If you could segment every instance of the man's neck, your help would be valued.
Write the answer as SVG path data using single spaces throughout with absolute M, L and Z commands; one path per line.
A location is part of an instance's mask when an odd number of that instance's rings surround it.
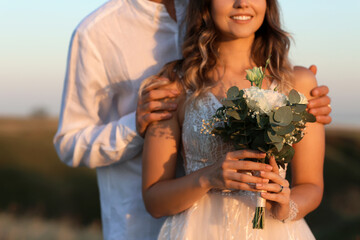
M 150 1 L 159 3 L 164 4 L 164 7 L 165 5 L 167 11 L 171 18 L 175 21 L 177 21 L 176 15 L 175 4 L 174 0 L 148 0 Z

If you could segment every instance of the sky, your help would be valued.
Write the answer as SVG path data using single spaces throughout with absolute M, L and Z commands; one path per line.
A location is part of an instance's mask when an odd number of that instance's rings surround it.
M 107 1 L 101 0 L 63 0 L 59 1 L 43 0 L 0 0 L 0 116 L 26 116 L 38 109 L 43 109 L 53 116 L 57 116 L 59 112 L 70 37 L 77 24 L 86 16 Z M 279 0 L 282 11 L 283 26 L 294 37 L 294 42 L 291 48 L 290 56 L 293 64 L 307 66 L 315 63 L 318 68 L 317 80 L 320 85 L 325 84 L 330 87 L 330 96 L 332 100 L 332 109 L 333 125 L 360 126 L 360 109 L 357 105 L 360 101 L 360 72 L 358 56 L 360 56 L 360 0 L 339 1 L 335 0 Z

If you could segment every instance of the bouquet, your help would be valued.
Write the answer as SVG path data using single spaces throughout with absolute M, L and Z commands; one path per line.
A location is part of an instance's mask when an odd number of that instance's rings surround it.
M 226 141 L 230 141 L 234 146 L 236 150 L 247 149 L 259 150 L 267 154 L 265 159 L 256 159 L 255 161 L 268 163 L 271 156 L 275 157 L 276 162 L 280 167 L 285 168 L 285 164 L 290 162 L 295 152 L 291 145 L 298 142 L 304 137 L 305 124 L 308 122 L 315 122 L 316 118 L 311 114 L 306 111 L 308 101 L 305 96 L 294 89 L 290 91 L 289 96 L 284 95 L 276 90 L 267 90 L 261 89 L 262 84 L 269 61 L 268 59 L 264 70 L 260 67 L 255 67 L 250 70 L 246 70 L 246 79 L 251 82 L 251 87 L 246 89 L 240 90 L 235 86 L 231 87 L 227 92 L 227 96 L 222 102 L 223 106 L 217 109 L 216 114 L 205 125 L 205 132 L 220 136 Z M 253 221 L 253 229 L 264 229 L 265 206 L 266 202 L 258 192 L 255 214 Z

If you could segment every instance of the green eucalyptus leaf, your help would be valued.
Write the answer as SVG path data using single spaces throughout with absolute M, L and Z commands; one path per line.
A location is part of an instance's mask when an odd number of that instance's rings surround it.
M 276 110 L 274 114 L 274 119 L 279 125 L 284 126 L 285 126 L 291 123 L 293 119 L 293 114 L 290 107 L 288 106 L 283 106 Z
M 229 89 L 227 93 L 227 97 L 230 101 L 231 100 L 238 97 L 240 92 L 238 88 L 239 87 L 234 86 L 230 88 Z
M 300 102 L 301 98 L 299 94 L 296 90 L 292 89 L 289 94 L 289 97 L 288 97 L 291 104 L 298 104 Z
M 237 100 L 237 106 L 240 108 L 238 109 L 245 110 L 247 113 L 248 107 L 245 99 L 241 98 L 243 99 Z M 241 95 L 241 92 L 240 93 Z
M 291 133 L 295 128 L 296 127 L 292 124 L 290 124 L 286 126 L 277 126 L 273 128 L 272 129 L 277 133 L 275 134 L 280 135 L 282 136 L 286 134 Z
M 285 162 L 288 163 L 293 159 L 295 153 L 295 149 L 291 146 L 287 144 L 286 145 L 285 143 L 284 148 L 286 152 L 285 157 Z
M 265 128 L 266 124 L 270 121 L 269 120 L 267 116 L 262 114 L 257 114 L 259 115 L 256 115 L 257 124 L 260 129 L 261 129 Z
M 270 112 L 269 115 L 269 121 L 272 127 L 273 126 L 277 126 L 278 124 L 274 119 L 274 112 Z
M 295 104 L 293 105 L 294 107 L 294 111 L 297 113 L 301 113 L 305 111 L 307 107 L 307 105 L 305 104 Z
M 284 143 L 282 142 L 278 142 L 280 143 L 274 143 L 274 144 L 277 149 L 278 152 L 279 150 L 279 152 L 283 149 Z
M 277 123 L 273 124 L 270 124 L 271 129 L 276 132 L 278 135 L 282 135 L 280 134 L 277 133 L 280 132 L 283 132 L 283 128 L 284 129 L 290 125 L 294 125 L 293 124 L 285 125 L 287 126 L 282 126 L 281 123 Z
M 268 135 L 267 131 L 264 131 L 264 141 L 268 144 L 269 144 L 273 143 L 269 136 Z
M 283 141 L 283 137 L 279 136 L 276 132 L 270 129 L 268 131 L 267 129 L 267 134 L 270 140 L 274 143 L 281 142 Z
M 222 104 L 227 107 L 232 107 L 236 106 L 234 102 L 231 100 L 226 100 L 228 99 L 224 100 L 223 99 Z
M 316 122 L 316 117 L 312 114 L 305 111 L 303 117 L 306 122 Z
M 289 163 L 292 159 L 295 153 L 295 151 L 293 147 L 287 144 L 285 144 L 283 148 L 279 154 L 280 159 L 284 161 L 285 163 Z
M 252 100 L 248 101 L 247 104 L 248 108 L 253 109 L 257 108 L 256 107 L 256 101 Z
M 293 121 L 298 122 L 302 120 L 301 116 L 298 114 L 294 113 L 293 116 Z
M 287 122 L 281 122 L 276 124 L 278 124 L 278 126 L 283 127 L 285 127 L 289 125 Z
M 244 90 L 240 90 L 239 93 L 239 97 L 243 98 L 244 94 L 245 94 Z M 244 98 L 244 100 L 245 100 L 245 99 Z
M 230 110 L 230 109 L 226 111 L 226 113 L 227 115 L 232 117 L 238 120 L 241 120 L 241 118 L 239 114 L 236 110 Z

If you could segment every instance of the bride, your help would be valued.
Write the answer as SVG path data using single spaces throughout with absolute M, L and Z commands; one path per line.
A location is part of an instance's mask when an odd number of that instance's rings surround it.
M 183 49 L 184 59 L 169 63 L 159 75 L 169 77 L 173 82 L 172 87 L 182 92 L 181 97 L 176 100 L 178 105 L 176 116 L 169 120 L 154 123 L 147 130 L 143 154 L 143 196 L 146 208 L 155 217 L 169 216 L 161 229 L 159 239 L 308 239 L 315 239 L 303 217 L 318 207 L 321 201 L 323 192 L 324 127 L 320 124 L 314 123 L 307 126 L 306 134 L 302 141 L 294 145 L 296 153 L 292 162 L 292 185 L 285 179 L 286 169 L 279 169 L 272 158 L 269 165 L 241 159 L 266 157 L 264 153 L 251 150 L 234 151 L 231 145 L 222 141 L 220 137 L 201 134 L 202 120 L 211 118 L 217 108 L 221 106 L 220 99 L 224 98 L 227 88 L 237 85 L 240 89 L 250 87 L 250 83 L 245 79 L 245 70 L 257 66 L 264 66 L 267 58 L 271 54 L 271 61 L 268 74 L 272 76 L 264 81 L 262 88 L 276 88 L 286 94 L 293 88 L 310 98 L 309 91 L 317 85 L 314 75 L 307 69 L 300 67 L 292 68 L 288 59 L 289 35 L 281 29 L 277 0 L 190 0 L 187 21 L 187 33 Z M 252 220 L 255 208 L 255 191 L 266 190 L 262 197 L 267 199 L 265 229 L 257 230 L 252 228 Z M 186 175 L 179 178 L 175 177 L 176 164 L 178 151 L 183 155 Z M 260 172 L 260 176 L 253 176 L 249 173 L 255 170 Z

